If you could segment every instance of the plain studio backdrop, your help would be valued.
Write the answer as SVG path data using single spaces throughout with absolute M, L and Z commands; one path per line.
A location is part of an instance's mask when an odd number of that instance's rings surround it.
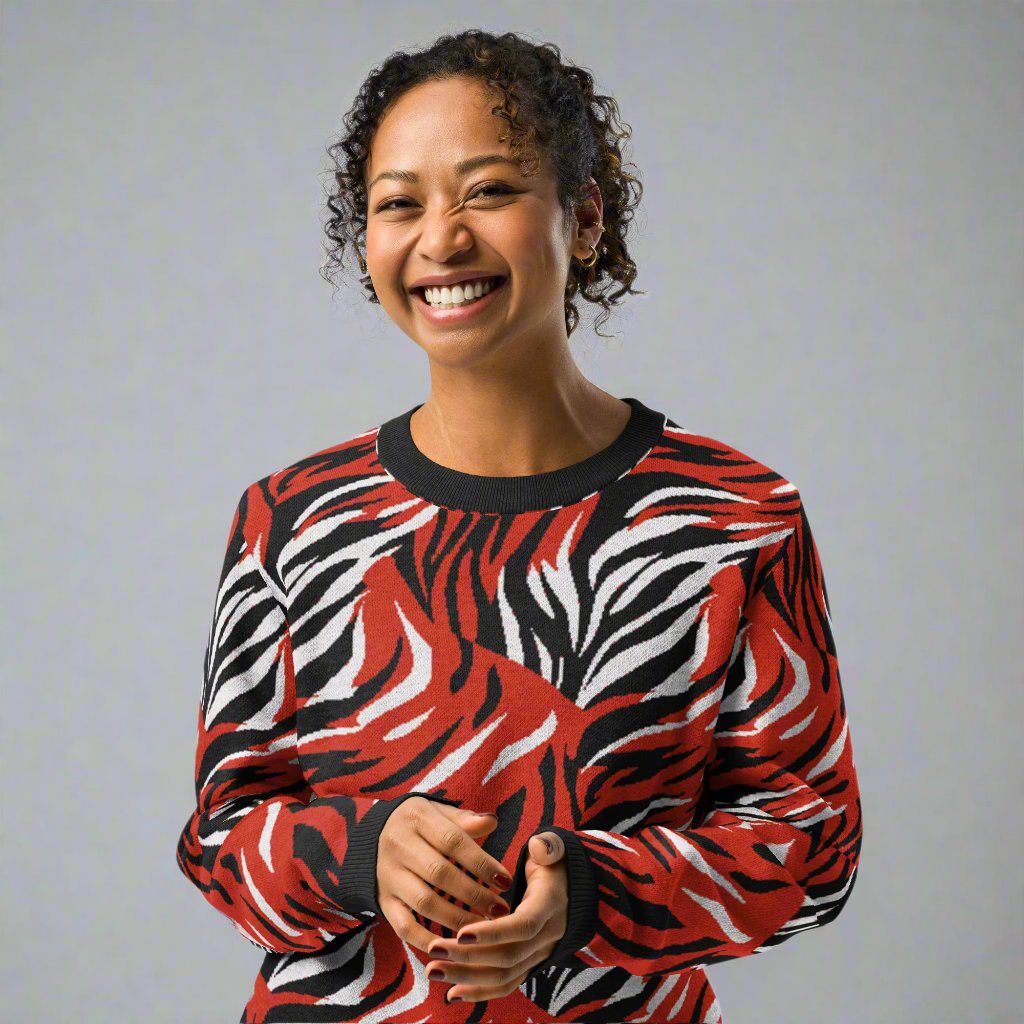
M 351 284 L 333 294 L 320 274 L 326 150 L 366 73 L 390 53 L 472 25 L 555 43 L 619 102 L 645 189 L 631 244 L 647 295 L 628 300 L 596 336 L 590 303 L 570 343 L 587 377 L 763 460 L 800 487 L 823 559 L 863 801 L 865 837 L 856 889 L 839 919 L 763 953 L 708 968 L 728 1024 L 961 1024 L 1020 1021 L 1022 933 L 1022 469 L 1024 7 L 1008 3 L 499 3 L 469 11 L 465 3 L 4 2 L 2 20 L 4 444 L 3 1019 L 12 1022 L 237 1022 L 262 958 L 188 883 L 175 863 L 175 844 L 193 804 L 193 757 L 204 645 L 233 505 L 244 486 L 300 457 L 366 430 L 427 397 L 426 356 Z

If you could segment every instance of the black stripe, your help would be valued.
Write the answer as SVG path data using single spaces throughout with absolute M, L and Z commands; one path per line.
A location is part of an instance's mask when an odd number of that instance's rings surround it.
M 606 447 L 581 461 L 552 471 L 522 476 L 484 476 L 462 472 L 439 464 L 426 457 L 416 446 L 411 435 L 410 418 L 423 402 L 380 425 L 376 441 L 378 458 L 384 469 L 412 493 L 434 504 L 468 511 L 514 513 L 558 507 L 578 501 L 612 482 L 639 462 L 662 435 L 666 418 L 637 399 L 628 397 L 621 399 L 632 406 L 632 413 L 621 434 Z

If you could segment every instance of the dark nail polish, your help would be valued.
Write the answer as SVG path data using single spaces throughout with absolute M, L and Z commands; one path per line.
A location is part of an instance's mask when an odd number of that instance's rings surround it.
M 492 917 L 498 917 L 506 915 L 508 912 L 508 908 L 502 904 L 495 903 L 490 908 L 489 912 Z
M 440 968 L 432 968 L 427 975 L 430 980 L 441 981 L 445 980 L 445 974 Z
M 493 880 L 500 888 L 505 889 L 511 887 L 513 880 L 510 876 L 503 872 L 500 872 L 495 875 Z
M 472 933 L 466 933 L 458 937 L 458 944 L 468 944 L 477 942 L 477 936 Z
M 457 995 L 447 998 L 447 1002 L 451 1003 L 459 1001 L 462 1001 L 462 997 Z
M 553 846 L 551 842 L 545 837 L 541 837 L 542 841 L 545 845 L 546 849 L 549 854 L 553 853 Z
M 438 947 L 433 950 L 428 950 L 428 955 L 433 959 L 451 960 L 451 957 L 447 950 L 443 947 Z

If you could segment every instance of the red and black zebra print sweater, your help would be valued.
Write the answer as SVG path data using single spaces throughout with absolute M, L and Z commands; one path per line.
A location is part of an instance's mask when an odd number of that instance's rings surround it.
M 427 459 L 412 443 L 408 412 L 247 486 L 232 519 L 205 655 L 195 768 L 196 805 L 176 846 L 181 871 L 245 938 L 267 952 L 242 1022 L 716 1022 L 723 1018 L 704 968 L 768 949 L 838 916 L 854 886 L 862 835 L 860 798 L 823 572 L 798 488 L 767 466 L 630 398 L 631 418 L 614 443 L 579 464 L 532 476 L 493 478 L 461 473 Z M 427 953 L 404 943 L 381 913 L 376 898 L 376 842 L 391 809 L 413 794 L 498 815 L 499 825 L 483 844 L 516 878 L 506 897 L 514 911 L 524 892 L 528 837 L 552 828 L 567 842 L 569 894 L 568 930 L 554 951 L 511 996 L 484 1002 L 445 1003 L 446 984 L 426 980 Z M 452 931 L 416 914 L 418 923 L 447 938 Z

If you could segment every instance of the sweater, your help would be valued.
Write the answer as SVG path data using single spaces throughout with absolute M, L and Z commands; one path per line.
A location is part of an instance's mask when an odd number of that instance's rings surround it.
M 247 485 L 234 508 L 204 655 L 194 776 L 196 801 L 176 845 L 176 864 L 207 901 L 264 956 L 240 1022 L 501 1022 L 723 1022 L 707 967 L 763 952 L 837 918 L 854 888 L 862 837 L 861 804 L 825 581 L 805 505 L 794 483 L 725 442 L 688 430 L 632 397 L 630 419 L 613 443 L 580 462 L 549 472 L 508 478 L 471 475 L 429 460 L 414 444 L 406 412 Z M 513 912 L 524 895 L 528 838 L 549 829 L 564 839 L 569 897 L 567 929 L 552 952 L 510 996 L 447 1004 L 448 983 L 427 980 L 428 953 L 403 941 L 377 903 L 377 841 L 392 810 L 413 795 L 498 816 L 498 827 L 479 842 L 515 879 L 504 895 Z M 452 930 L 415 913 L 424 928 L 451 939 Z

